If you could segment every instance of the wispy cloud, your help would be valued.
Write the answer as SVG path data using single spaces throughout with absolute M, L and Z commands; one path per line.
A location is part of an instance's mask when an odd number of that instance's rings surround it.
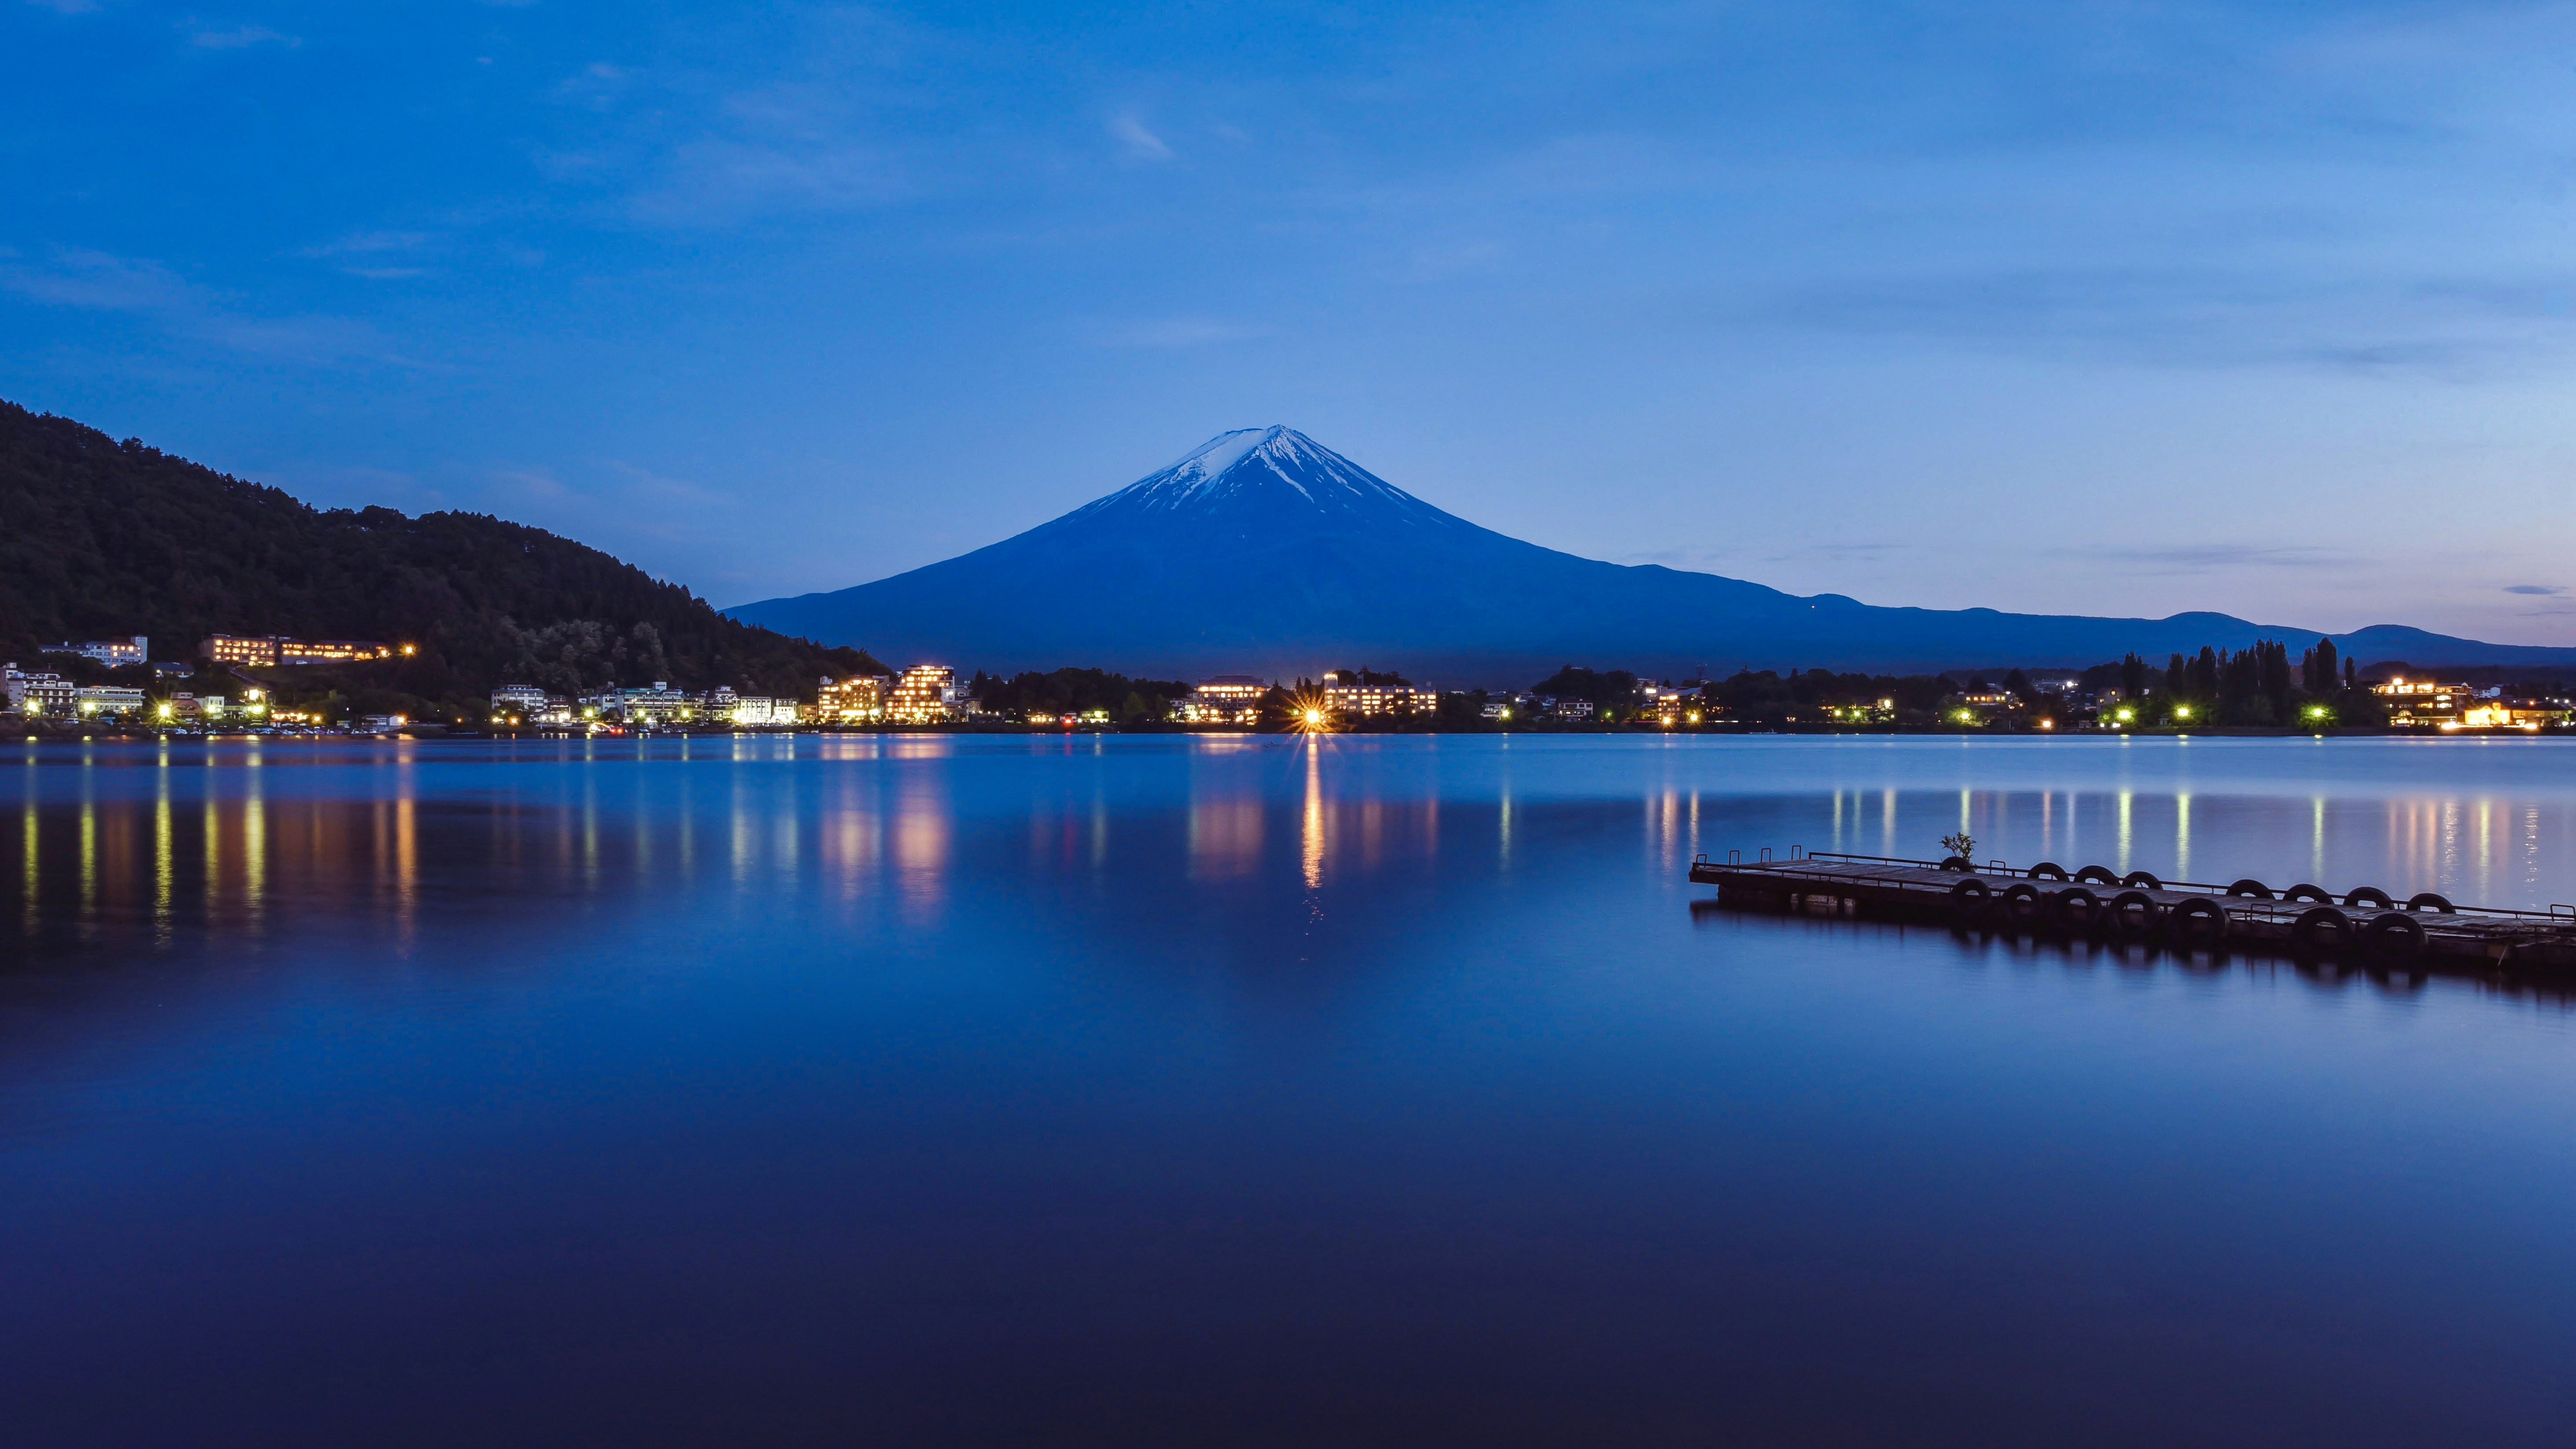
M 300 46 L 301 39 L 261 25 L 241 25 L 225 29 L 198 29 L 191 34 L 191 43 L 201 48 L 222 50 L 247 48 L 264 44 L 274 44 L 289 48 Z
M 307 257 L 322 258 L 350 254 L 376 254 L 417 249 L 430 240 L 428 233 L 408 231 L 375 230 L 349 234 L 328 242 L 303 249 L 299 254 Z
M 2531 584 L 2505 585 L 2502 591 L 2511 594 L 2533 596 L 2553 596 L 2567 593 L 2566 587 Z
M 1120 143 L 1126 156 L 1133 160 L 1166 161 L 1176 158 L 1173 150 L 1162 138 L 1146 127 L 1134 112 L 1119 112 L 1109 117 L 1105 124 L 1108 134 Z
M 385 338 L 363 320 L 325 315 L 263 315 L 236 307 L 213 290 L 192 284 L 159 262 L 85 250 L 63 250 L 43 265 L 0 254 L 0 289 L 49 305 L 122 313 L 150 319 L 174 335 L 206 342 L 249 355 L 307 363 L 376 362 L 414 368 L 425 364 L 398 355 Z
M 2030 267 L 1864 276 L 1790 284 L 1751 299 L 1718 304 L 1719 320 L 1853 335 L 1904 336 L 2009 349 L 2088 353 L 2179 366 L 2282 366 L 2339 373 L 2465 372 L 2538 355 L 2576 350 L 2576 332 L 2554 308 L 2557 283 L 2542 276 L 2482 281 L 2420 276 L 2341 281 L 2306 271 L 2181 267 Z
M 1189 315 L 1111 325 L 1101 329 L 1100 340 L 1104 346 L 1151 349 L 1186 349 L 1273 336 L 1275 328 L 1209 316 Z
M 2337 569 L 2351 567 L 2357 562 L 2351 555 L 2323 548 L 2220 543 L 2157 546 L 2064 548 L 2047 551 L 2058 556 L 2080 558 L 2156 573 L 2196 574 L 2249 569 Z

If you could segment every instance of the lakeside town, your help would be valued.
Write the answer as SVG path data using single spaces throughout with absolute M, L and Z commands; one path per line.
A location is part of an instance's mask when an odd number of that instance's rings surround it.
M 2479 679 L 2339 661 L 2326 641 L 2293 662 L 2282 645 L 2174 656 L 2160 669 L 2135 656 L 2081 671 L 1996 671 L 1903 676 L 1742 670 L 1727 678 L 1652 679 L 1573 666 L 1523 689 L 1443 689 L 1390 672 L 1343 668 L 1291 681 L 1225 673 L 1187 682 L 1146 680 L 1081 668 L 1003 678 L 929 662 L 892 672 L 818 677 L 808 698 L 677 687 L 667 679 L 570 693 L 505 681 L 478 708 L 445 714 L 365 708 L 364 670 L 409 659 L 417 645 L 387 641 L 214 634 L 195 643 L 186 662 L 155 660 L 148 636 L 60 643 L 41 652 L 41 666 L 0 665 L 8 712 L 32 732 L 603 735 L 845 729 L 1445 731 L 1554 730 L 2092 733 L 2179 731 L 2529 733 L 2576 728 L 2576 700 L 2566 679 Z

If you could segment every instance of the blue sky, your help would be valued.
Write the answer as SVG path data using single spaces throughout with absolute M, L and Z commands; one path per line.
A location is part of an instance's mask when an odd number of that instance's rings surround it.
M 2510 642 L 2576 643 L 2570 382 L 2576 382 L 2576 10 L 2551 6 L 2045 5 L 743 6 L 412 3 L 159 6 L 120 0 L 0 0 L 0 394 L 332 503 L 490 510 L 603 546 L 724 603 L 859 582 L 988 543 L 1135 479 L 1222 429 L 1284 421 L 1442 507 L 1535 542 L 1623 562 L 1664 562 L 1880 603 L 2151 615 L 2202 607 L 2317 628 L 2403 621 Z

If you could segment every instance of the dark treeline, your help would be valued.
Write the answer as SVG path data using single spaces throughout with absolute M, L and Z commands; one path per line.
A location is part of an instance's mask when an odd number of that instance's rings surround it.
M 685 688 L 810 697 L 818 676 L 883 671 L 864 651 L 826 647 L 737 623 L 692 594 L 601 552 L 539 530 L 476 514 L 314 509 L 283 491 L 238 479 L 68 421 L 0 402 L 0 657 L 32 662 L 36 648 L 55 641 L 148 634 L 156 657 L 184 661 L 209 633 L 367 639 L 417 645 L 414 656 L 355 671 L 295 672 L 293 689 L 360 690 L 422 708 L 473 701 L 499 683 L 532 683 L 562 692 L 664 680 Z
M 1631 703 L 1637 694 L 1638 677 L 1627 670 L 1597 671 L 1568 664 L 1553 675 L 1530 686 L 1529 692 L 1536 695 L 1587 701 L 1596 705 L 1619 707 Z
M 1938 675 L 1892 676 L 1834 672 L 1820 668 L 1781 674 L 1774 671 L 1742 671 L 1728 679 L 1711 683 L 1702 691 L 1708 702 L 1722 708 L 1730 719 L 1752 722 L 1785 722 L 1827 718 L 1826 711 L 1859 711 L 1873 718 L 1882 701 L 1894 701 L 1895 718 L 1931 720 L 1945 700 L 1966 688 L 1982 688 L 1982 678 L 1957 681 Z
M 1162 721 L 1173 702 L 1190 697 L 1194 687 L 1184 682 L 1135 677 L 1089 668 L 1060 668 L 1047 673 L 1024 672 L 1005 679 L 977 671 L 969 682 L 968 693 L 986 708 L 1017 719 L 1033 712 L 1056 714 L 1104 711 L 1121 724 Z

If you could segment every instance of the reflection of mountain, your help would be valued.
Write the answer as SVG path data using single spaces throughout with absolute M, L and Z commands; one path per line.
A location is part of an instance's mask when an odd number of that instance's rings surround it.
M 1526 683 L 1571 660 L 1672 674 L 1697 664 L 1904 669 L 1996 664 L 2090 664 L 2134 650 L 2161 663 L 2167 653 L 2278 638 L 2301 650 L 2320 636 L 2205 612 L 2147 620 L 1871 607 L 1840 595 L 1794 596 L 1748 582 L 1654 566 L 1626 567 L 1577 557 L 1493 533 L 1417 499 L 1294 431 L 1275 427 L 1225 433 L 1161 472 L 1033 530 L 962 556 L 854 588 L 745 605 L 728 612 L 745 621 L 830 642 L 862 643 L 898 663 L 925 657 L 994 670 L 1094 664 L 1184 676 L 1239 668 L 1281 675 L 1359 664 L 1410 669 L 1450 682 Z M 2501 647 L 2382 625 L 2335 638 L 2347 655 L 2423 663 L 2576 662 L 2576 649 Z

